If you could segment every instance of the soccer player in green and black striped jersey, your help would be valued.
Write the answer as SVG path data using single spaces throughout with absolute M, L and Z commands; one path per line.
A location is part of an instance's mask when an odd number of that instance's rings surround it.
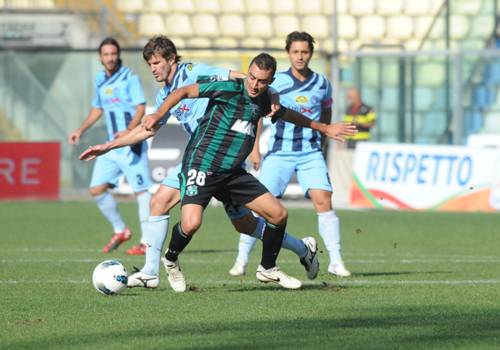
M 181 183 L 181 221 L 174 226 L 170 243 L 165 257 L 169 281 L 174 290 L 185 290 L 185 279 L 179 267 L 178 256 L 189 243 L 193 235 L 200 227 L 204 210 L 213 196 L 224 203 L 235 203 L 245 206 L 265 219 L 266 223 L 262 238 L 263 246 L 261 263 L 257 270 L 257 278 L 263 282 L 273 282 L 290 289 L 300 288 L 301 282 L 281 271 L 275 264 L 281 247 L 287 219 L 287 211 L 275 197 L 255 178 L 244 170 L 243 163 L 253 148 L 258 120 L 270 112 L 270 102 L 267 91 L 276 70 L 276 61 L 272 56 L 262 53 L 254 58 L 250 65 L 247 78 L 230 81 L 218 81 L 214 79 L 201 79 L 198 83 L 178 89 L 171 94 L 154 114 L 147 116 L 143 124 L 146 129 L 153 129 L 164 114 L 184 98 L 209 98 L 207 109 L 188 145 L 183 160 L 182 170 L 179 175 Z M 273 122 L 279 118 L 302 127 L 312 128 L 334 139 L 343 141 L 344 137 L 355 134 L 355 127 L 347 123 L 332 124 L 328 125 L 316 122 L 294 111 L 282 107 L 273 117 Z

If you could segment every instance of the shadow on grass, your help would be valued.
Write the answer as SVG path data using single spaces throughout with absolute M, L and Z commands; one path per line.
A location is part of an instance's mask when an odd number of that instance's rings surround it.
M 126 344 L 127 348 L 198 349 L 273 349 L 277 348 L 290 349 L 389 349 L 414 348 L 425 349 L 466 347 L 471 349 L 486 348 L 493 348 L 498 340 L 498 330 L 500 322 L 500 309 L 486 311 L 482 309 L 471 309 L 463 310 L 457 307 L 440 306 L 369 308 L 356 310 L 360 317 L 348 317 L 333 314 L 327 315 L 318 310 L 318 318 L 302 318 L 290 315 L 287 319 L 276 319 L 270 310 L 259 320 L 236 321 L 228 315 L 227 319 L 216 318 L 181 322 L 173 315 L 160 323 L 147 319 L 136 323 L 132 329 L 115 329 L 105 325 L 96 332 L 67 330 L 64 335 L 60 333 L 35 339 L 15 341 L 4 343 L 8 349 L 67 349 L 71 348 L 88 349 L 106 348 L 117 349 Z

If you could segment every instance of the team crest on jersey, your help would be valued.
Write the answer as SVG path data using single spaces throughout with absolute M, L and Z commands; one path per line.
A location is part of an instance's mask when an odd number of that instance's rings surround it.
M 109 96 L 113 95 L 113 88 L 111 87 L 109 87 L 104 90 L 104 94 Z
M 253 137 L 255 136 L 254 131 L 253 125 L 250 121 L 238 120 L 232 125 L 231 130 L 241 133 L 249 135 Z
M 191 64 L 192 63 L 188 64 L 186 68 L 190 71 L 193 69 L 193 65 Z
M 298 104 L 306 104 L 308 102 L 308 98 L 306 96 L 300 95 L 302 96 L 297 96 L 295 100 Z
M 189 185 L 191 186 L 187 186 L 186 191 L 186 195 L 189 196 L 196 196 L 198 193 L 198 189 L 196 185 Z

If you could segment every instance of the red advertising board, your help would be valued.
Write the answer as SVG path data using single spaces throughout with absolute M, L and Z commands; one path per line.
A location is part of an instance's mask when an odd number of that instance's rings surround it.
M 42 199 L 55 200 L 59 198 L 60 162 L 60 144 L 56 142 L 0 142 L 0 199 Z

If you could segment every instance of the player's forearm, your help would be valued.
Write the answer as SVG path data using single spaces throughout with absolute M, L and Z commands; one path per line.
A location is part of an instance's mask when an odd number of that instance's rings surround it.
M 165 115 L 176 105 L 182 100 L 186 98 L 197 98 L 199 94 L 198 84 L 192 84 L 175 90 L 167 97 L 159 108 L 149 116 L 153 117 L 157 122 Z
M 145 140 L 154 135 L 157 129 L 151 130 L 146 130 L 144 129 L 139 125 L 122 137 L 117 138 L 110 141 L 106 144 L 108 150 L 134 145 Z
M 252 148 L 252 152 L 255 152 L 256 154 L 260 154 L 260 145 L 259 145 L 263 127 L 263 119 L 260 119 L 257 126 L 256 135 L 253 150 Z
M 233 80 L 238 78 L 243 79 L 247 76 L 244 73 L 237 71 L 230 70 L 229 75 L 229 79 Z
M 140 125 L 142 119 L 145 113 L 145 104 L 140 104 L 136 106 L 136 111 L 133 118 L 127 127 L 127 128 L 129 131 L 134 129 L 135 128 L 139 125 Z
M 78 129 L 82 134 L 93 125 L 98 121 L 102 114 L 102 110 L 97 108 L 92 108 L 89 113 L 85 120 L 83 121 L 81 125 Z

